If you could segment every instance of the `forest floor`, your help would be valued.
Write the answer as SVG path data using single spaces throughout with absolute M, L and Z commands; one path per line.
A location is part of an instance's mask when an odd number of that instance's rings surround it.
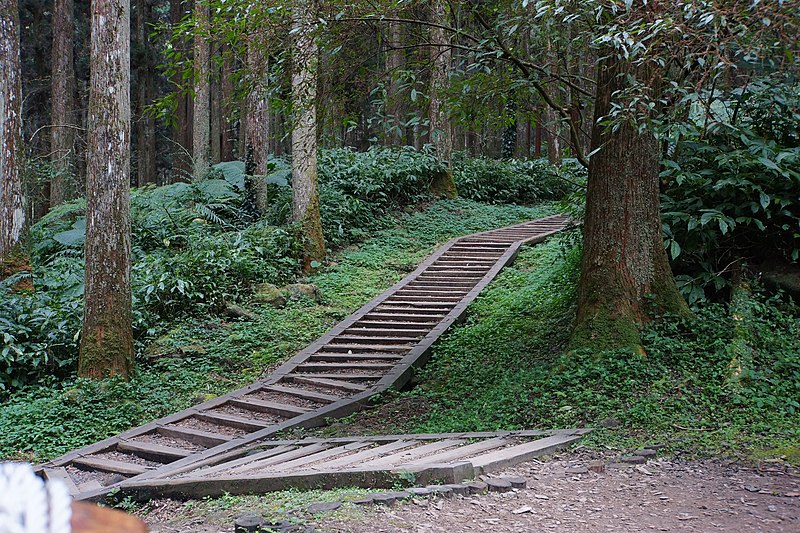
M 753 464 L 715 459 L 689 460 L 659 458 L 642 465 L 607 467 L 602 473 L 585 472 L 583 467 L 598 461 L 613 464 L 614 454 L 579 448 L 544 460 L 525 463 L 496 474 L 525 477 L 528 487 L 505 493 L 408 500 L 392 507 L 343 505 L 340 509 L 325 515 L 311 515 L 304 511 L 310 499 L 290 500 L 282 503 L 277 514 L 269 496 L 228 499 L 229 506 L 221 506 L 220 501 L 180 502 L 162 499 L 151 502 L 136 513 L 147 522 L 153 533 L 191 532 L 210 533 L 233 531 L 234 518 L 246 512 L 263 514 L 273 520 L 284 519 L 296 525 L 291 531 L 348 532 L 449 532 L 472 531 L 520 532 L 703 531 L 745 532 L 794 532 L 800 530 L 800 472 L 780 462 Z M 315 493 L 311 500 L 346 500 L 346 491 L 334 493 Z

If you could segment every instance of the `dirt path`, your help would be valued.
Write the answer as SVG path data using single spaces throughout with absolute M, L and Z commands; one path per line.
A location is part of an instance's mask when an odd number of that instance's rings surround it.
M 612 461 L 593 452 L 582 451 L 558 456 L 547 462 L 530 462 L 497 474 L 501 476 L 521 476 L 528 480 L 528 489 L 465 497 L 418 499 L 390 507 L 345 505 L 334 513 L 312 516 L 304 511 L 305 504 L 283 516 L 297 525 L 290 531 L 347 532 L 459 532 L 463 531 L 524 532 L 640 532 L 663 531 L 800 532 L 800 474 L 780 463 L 768 463 L 759 467 L 720 461 L 673 462 L 667 459 L 650 460 L 644 465 L 608 467 L 601 473 L 585 471 L 585 467 L 597 461 Z M 140 513 L 150 525 L 152 532 L 232 532 L 234 518 L 245 512 L 262 512 L 270 498 L 266 495 L 210 511 L 199 502 L 182 503 L 165 500 L 150 503 L 148 512 Z
M 361 516 L 343 520 L 332 518 L 317 523 L 318 530 L 336 532 L 439 532 L 474 531 L 515 532 L 708 531 L 743 532 L 800 532 L 800 475 L 774 463 L 766 470 L 711 461 L 676 463 L 665 460 L 653 460 L 644 465 L 607 468 L 603 473 L 583 472 L 586 465 L 600 458 L 587 453 L 564 456 L 547 463 L 530 462 L 499 474 L 525 477 L 528 481 L 528 489 L 509 492 L 431 501 L 421 500 L 392 508 L 372 508 Z

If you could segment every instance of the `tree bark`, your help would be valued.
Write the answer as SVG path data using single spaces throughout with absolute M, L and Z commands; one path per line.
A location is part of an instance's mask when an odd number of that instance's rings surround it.
M 209 172 L 210 162 L 210 106 L 211 102 L 210 87 L 210 47 L 208 31 L 210 15 L 209 8 L 204 0 L 196 0 L 195 7 L 194 66 L 195 70 L 193 128 L 192 138 L 193 146 L 192 154 L 193 160 L 193 179 L 197 180 L 205 178 Z
M 190 151 L 192 145 L 189 112 L 189 97 L 184 87 L 184 70 L 179 68 L 175 72 L 172 78 L 173 87 L 176 92 L 177 102 L 172 130 L 173 151 L 172 182 L 179 178 L 183 180 L 191 170 Z M 178 25 L 186 13 L 185 0 L 170 0 L 170 20 L 173 25 Z M 188 46 L 185 42 L 180 44 Z
M 678 292 L 664 248 L 660 215 L 659 178 L 659 147 L 656 138 L 648 130 L 640 131 L 629 121 L 624 121 L 616 131 L 610 131 L 599 122 L 610 113 L 613 94 L 624 87 L 626 76 L 632 75 L 652 87 L 657 82 L 658 74 L 650 67 L 636 67 L 611 55 L 599 65 L 592 144 L 593 150 L 600 148 L 590 159 L 584 234 L 584 246 L 579 288 L 576 324 L 571 341 L 572 348 L 589 347 L 598 350 L 624 347 L 641 349 L 640 328 L 656 314 L 665 311 L 682 314 L 688 312 L 688 307 Z
M 400 93 L 398 80 L 399 72 L 403 68 L 404 58 L 404 53 L 401 48 L 402 42 L 401 23 L 396 21 L 388 22 L 386 69 L 386 74 L 388 81 L 386 100 L 386 119 L 389 129 L 385 137 L 387 145 L 400 145 L 405 137 L 402 124 L 404 116 L 402 99 Z
M 234 62 L 229 45 L 223 46 L 223 61 L 221 69 L 221 78 L 220 82 L 221 90 L 221 107 L 220 120 L 221 142 L 221 152 L 220 156 L 222 161 L 230 161 L 234 159 L 234 141 L 235 137 L 232 128 L 231 119 L 233 108 L 233 103 L 235 91 L 233 78 L 234 72 Z
M 431 27 L 431 51 L 432 68 L 430 86 L 430 139 L 438 158 L 447 164 L 447 170 L 436 175 L 431 185 L 431 189 L 434 194 L 447 197 L 455 197 L 457 193 L 452 171 L 452 134 L 449 119 L 442 101 L 444 91 L 448 85 L 449 79 L 451 56 L 451 47 L 443 28 Z M 447 19 L 446 6 L 444 0 L 433 0 L 431 4 L 432 14 L 432 21 L 439 23 L 446 23 Z
M 25 206 L 21 178 L 21 169 L 23 152 L 22 139 L 22 113 L 19 14 L 17 0 L 0 0 L 0 260 L 6 257 L 19 242 L 25 225 Z
M 92 21 L 90 62 L 89 133 L 87 180 L 84 319 L 80 345 L 79 376 L 95 378 L 118 374 L 127 377 L 133 367 L 133 347 L 131 317 L 130 250 L 131 227 L 130 218 L 130 134 L 131 130 L 130 87 L 130 0 L 94 0 L 92 6 Z
M 316 20 L 317 4 L 316 0 L 298 0 L 295 4 L 293 12 L 293 50 L 292 101 L 293 105 L 292 156 L 293 221 L 302 225 L 305 244 L 304 271 L 311 271 L 313 261 L 321 262 L 325 256 L 325 244 L 321 222 L 317 177 L 316 95 L 318 68 L 318 48 L 313 26 Z
M 62 203 L 72 195 L 67 189 L 70 176 L 74 176 L 74 144 L 76 123 L 75 104 L 76 81 L 73 60 L 74 5 L 72 0 L 54 0 L 51 87 L 52 122 L 51 135 L 51 162 L 53 166 L 54 174 L 50 184 L 50 208 L 54 207 Z
M 263 45 L 257 37 L 258 33 L 253 31 L 248 42 L 247 56 L 248 72 L 252 77 L 251 86 L 246 99 L 245 137 L 246 155 L 251 158 L 255 174 L 260 175 L 266 174 L 269 150 L 270 128 L 270 107 L 267 95 L 269 70 L 268 59 L 263 49 Z
M 136 124 L 137 130 L 137 183 L 140 187 L 157 181 L 156 137 L 155 133 L 155 117 L 151 114 L 146 112 L 146 108 L 151 104 L 154 98 L 155 67 L 148 37 L 147 25 L 151 15 L 152 7 L 150 0 L 136 0 L 136 38 L 139 49 L 137 71 L 137 109 L 138 115 Z

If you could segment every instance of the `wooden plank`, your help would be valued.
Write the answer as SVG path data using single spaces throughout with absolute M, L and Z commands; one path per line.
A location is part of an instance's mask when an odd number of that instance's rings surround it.
M 308 456 L 327 449 L 331 447 L 328 443 L 319 443 L 305 446 L 301 446 L 291 451 L 276 455 L 272 455 L 266 458 L 260 458 L 254 461 L 243 463 L 228 471 L 229 474 L 248 472 L 255 470 L 260 470 L 278 464 L 282 464 L 295 459 Z
M 431 328 L 420 328 L 417 325 L 417 329 L 406 328 L 402 329 L 372 328 L 360 326 L 358 327 L 352 327 L 344 331 L 347 335 L 369 336 L 373 336 L 382 337 L 399 335 L 416 337 L 423 336 L 429 332 Z
M 346 352 L 350 350 L 357 351 L 365 351 L 392 352 L 396 353 L 401 352 L 408 352 L 413 346 L 413 344 L 382 345 L 363 343 L 335 343 L 331 342 L 323 347 L 326 352 Z
M 297 388 L 281 386 L 282 385 L 271 385 L 263 387 L 263 390 L 287 394 L 302 398 L 324 402 L 331 403 L 341 400 L 341 398 L 337 396 Z
M 457 446 L 465 442 L 460 439 L 447 439 L 420 446 L 408 450 L 395 453 L 372 460 L 361 463 L 360 467 L 381 468 L 408 463 L 431 453 Z
M 142 465 L 90 456 L 78 457 L 72 461 L 74 465 L 100 471 L 125 475 L 130 475 L 134 476 L 143 473 L 153 468 Z
M 347 362 L 310 362 L 308 363 L 304 363 L 298 366 L 298 370 L 309 371 L 320 371 L 344 369 L 345 370 L 352 369 L 385 371 L 394 367 L 395 365 L 388 363 L 379 363 Z
M 309 384 L 326 388 L 330 388 L 344 390 L 350 392 L 362 392 L 368 389 L 367 387 L 352 383 L 327 379 L 319 379 L 306 377 L 295 375 L 289 375 L 285 377 L 296 382 Z
M 131 440 L 123 440 L 117 446 L 118 450 L 133 454 L 146 459 L 161 462 L 170 462 L 190 455 L 195 452 L 181 448 L 172 447 L 146 442 L 139 442 Z
M 165 425 L 157 428 L 157 432 L 168 437 L 180 438 L 199 445 L 210 447 L 226 443 L 233 438 L 226 435 L 173 425 Z
M 203 467 L 195 471 L 196 476 L 211 476 L 218 473 L 230 471 L 236 467 L 283 454 L 297 449 L 298 445 L 290 444 L 288 445 L 280 445 L 261 452 L 246 455 L 229 461 L 223 462 L 213 466 Z
M 47 480 L 57 480 L 61 482 L 65 485 L 71 496 L 77 495 L 80 491 L 72 478 L 64 467 L 56 467 L 54 468 L 45 468 L 43 471 L 44 475 Z
M 358 450 L 371 445 L 369 441 L 357 441 L 340 446 L 327 449 L 313 454 L 309 454 L 293 460 L 282 462 L 274 464 L 270 470 L 276 470 L 282 472 L 288 472 L 299 467 L 309 465 L 315 463 L 353 451 Z
M 470 456 L 501 447 L 510 443 L 509 439 L 505 437 L 497 437 L 492 439 L 488 439 L 477 443 L 469 444 L 452 449 L 433 454 L 420 460 L 420 462 L 431 463 L 445 463 L 460 460 L 464 460 Z
M 195 415 L 195 417 L 201 420 L 224 426 L 242 429 L 249 431 L 255 431 L 269 426 L 269 423 L 262 422 L 256 419 L 251 419 L 214 411 L 205 411 Z
M 404 356 L 397 354 L 377 353 L 373 354 L 367 353 L 350 354 L 346 353 L 317 353 L 310 356 L 310 359 L 314 361 L 324 361 L 328 362 L 347 361 L 378 360 L 395 361 L 402 358 Z
M 343 334 L 332 340 L 331 344 L 359 344 L 374 345 L 378 346 L 382 344 L 385 345 L 405 344 L 412 345 L 418 340 L 418 337 L 412 336 L 400 336 L 396 337 L 390 336 L 383 337 L 377 336 L 371 336 L 351 335 Z
M 286 375 L 289 376 L 301 376 L 307 378 L 311 378 L 329 380 L 354 380 L 358 381 L 379 379 L 386 374 L 374 372 L 370 373 L 342 373 L 308 372 L 298 372 Z
M 341 469 L 354 464 L 360 466 L 365 461 L 372 459 L 417 445 L 418 442 L 406 440 L 399 440 L 385 444 L 347 456 L 325 462 L 324 469 Z
M 228 401 L 230 405 L 257 412 L 269 413 L 288 418 L 290 418 L 301 415 L 309 411 L 308 408 L 268 401 L 259 400 L 254 398 L 239 398 Z
M 519 463 L 524 462 L 564 447 L 570 443 L 580 439 L 582 435 L 555 435 L 545 438 L 480 455 L 469 460 L 478 473 L 482 473 L 499 470 Z

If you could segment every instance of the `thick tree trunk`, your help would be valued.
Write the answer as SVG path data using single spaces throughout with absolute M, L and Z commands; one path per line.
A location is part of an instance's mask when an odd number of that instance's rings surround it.
M 140 51 L 137 68 L 137 109 L 138 115 L 136 123 L 137 133 L 137 185 L 142 186 L 157 181 L 156 137 L 155 133 L 155 117 L 151 114 L 146 112 L 146 108 L 151 104 L 154 98 L 155 67 L 148 35 L 148 22 L 150 18 L 152 8 L 150 0 L 136 0 L 136 40 Z
M 304 269 L 310 271 L 313 261 L 321 262 L 325 256 L 325 245 L 321 222 L 317 177 L 316 97 L 318 60 L 318 49 L 313 26 L 316 20 L 317 4 L 316 0 L 297 0 L 294 6 L 292 96 L 293 107 L 292 158 L 293 221 L 302 225 L 305 242 L 305 252 Z
M 457 193 L 452 171 L 452 134 L 449 119 L 442 101 L 444 90 L 448 87 L 451 58 L 451 48 L 444 30 L 436 27 L 431 27 L 431 55 L 432 66 L 430 86 L 430 139 L 438 158 L 447 164 L 447 171 L 436 175 L 431 185 L 431 190 L 436 196 L 455 197 Z M 446 6 L 444 0 L 433 0 L 431 4 L 432 14 L 432 21 L 439 23 L 446 23 L 447 19 Z
M 573 347 L 591 347 L 598 350 L 622 347 L 641 348 L 640 327 L 658 312 L 687 313 L 688 309 L 677 289 L 663 245 L 659 192 L 659 148 L 656 138 L 646 130 L 641 132 L 627 121 L 621 124 L 618 130 L 611 132 L 597 122 L 610 113 L 612 95 L 624 86 L 626 75 L 634 75 L 649 87 L 656 81 L 655 74 L 644 67 L 634 68 L 627 62 L 608 57 L 599 65 L 592 147 L 601 149 L 590 158 L 584 233 L 584 246 L 579 289 L 577 319 L 571 343 Z
M 89 129 L 85 257 L 85 297 L 83 326 L 80 347 L 79 376 L 97 378 L 117 374 L 128 377 L 133 365 L 133 347 L 131 317 L 130 255 L 130 133 L 131 127 L 130 96 L 130 0 L 93 0 L 90 66 Z
M 71 195 L 67 188 L 70 176 L 74 175 L 74 144 L 76 120 L 75 113 L 75 99 L 76 85 L 73 58 L 73 39 L 74 25 L 73 0 L 54 0 L 51 88 L 52 121 L 51 138 L 51 161 L 53 165 L 54 174 L 50 184 L 50 208 L 54 207 L 62 203 Z
M 19 15 L 17 0 L 0 0 L 0 260 L 6 257 L 13 248 L 19 243 L 25 223 L 25 206 L 21 178 L 21 169 L 23 152 L 22 141 L 22 112 Z
M 192 156 L 193 160 L 193 179 L 198 180 L 207 177 L 210 165 L 210 105 L 211 101 L 210 86 L 210 68 L 209 17 L 209 8 L 205 0 L 196 0 L 195 7 L 194 66 L 195 70 L 193 126 L 192 140 L 193 144 Z

